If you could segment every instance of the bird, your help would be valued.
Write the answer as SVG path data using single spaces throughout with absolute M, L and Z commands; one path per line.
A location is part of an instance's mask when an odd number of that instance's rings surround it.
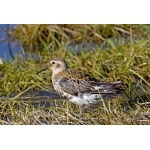
M 52 58 L 49 62 L 48 66 L 47 66 L 39 71 L 38 70 L 37 74 L 48 69 L 52 70 L 52 83 L 54 88 L 59 95 L 67 99 L 71 102 L 82 107 L 88 107 L 95 106 L 99 105 L 99 102 L 103 95 L 107 94 L 109 95 L 122 93 L 123 90 L 121 84 L 122 84 L 121 81 L 109 82 L 101 81 L 98 79 L 88 74 L 75 69 L 69 68 L 66 62 L 63 58 Z

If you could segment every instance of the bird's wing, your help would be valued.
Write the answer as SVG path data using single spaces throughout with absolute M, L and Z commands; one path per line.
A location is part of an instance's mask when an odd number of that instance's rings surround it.
M 89 75 L 80 71 L 79 71 L 72 69 L 67 69 L 66 71 L 61 74 L 61 80 L 59 81 L 59 85 L 63 91 L 67 92 L 68 93 L 73 95 L 77 95 L 79 93 L 88 93 L 94 90 L 94 87 L 92 86 L 96 85 L 97 79 L 92 76 Z
M 62 79 L 59 83 L 59 85 L 63 91 L 64 91 L 70 94 L 74 95 L 78 95 L 78 93 L 89 93 L 95 90 L 93 86 L 93 84 L 92 86 L 90 82 L 88 82 L 82 81 L 78 79 L 74 80 Z
M 92 76 L 89 75 L 81 72 L 77 72 L 72 70 L 68 70 L 67 75 L 64 75 L 62 79 L 59 81 L 59 85 L 63 91 L 67 92 L 68 94 L 77 95 L 79 94 L 77 93 L 83 93 L 100 94 L 106 94 L 119 93 L 120 91 L 120 89 L 116 86 L 122 84 L 119 82 L 115 82 L 111 83 L 105 82 L 101 82 Z M 73 75 L 69 76 L 69 73 Z
M 116 83 L 100 82 L 99 85 L 95 84 L 95 86 L 93 83 L 89 82 L 81 81 L 79 80 L 76 82 L 72 80 L 70 80 L 62 79 L 59 83 L 59 85 L 63 91 L 64 91 L 70 94 L 74 95 L 78 95 L 78 93 L 83 93 L 100 94 L 110 94 L 121 93 L 123 91 L 121 87 L 120 86 L 120 85 L 119 86 L 118 88 L 117 86 L 118 84 L 121 84 L 122 83 L 117 83 L 116 85 Z

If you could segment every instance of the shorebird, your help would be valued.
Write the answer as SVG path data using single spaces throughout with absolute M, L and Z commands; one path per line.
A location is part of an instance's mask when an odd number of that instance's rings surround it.
M 108 95 L 114 94 L 118 94 L 122 92 L 121 83 L 120 81 L 112 82 L 107 82 L 101 81 L 90 75 L 86 73 L 81 72 L 74 69 L 68 68 L 67 64 L 65 60 L 61 58 L 54 58 L 50 60 L 49 65 L 38 72 L 37 73 L 37 74 L 43 71 L 48 69 L 52 70 L 52 83 L 54 88 L 59 94 L 61 96 L 66 98 L 71 102 L 78 105 L 83 107 L 87 107 L 94 106 L 99 104 L 99 100 L 102 99 L 102 95 L 105 94 L 110 94 Z

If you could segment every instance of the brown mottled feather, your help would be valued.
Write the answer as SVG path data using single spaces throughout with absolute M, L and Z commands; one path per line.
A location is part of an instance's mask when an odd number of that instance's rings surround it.
M 101 82 L 97 79 L 92 76 L 89 75 L 80 71 L 75 70 L 71 69 L 68 69 L 60 73 L 61 80 L 59 82 L 60 87 L 66 92 L 73 95 L 77 95 L 79 93 L 84 93 L 99 94 L 108 93 L 106 94 L 119 93 L 121 92 L 120 82 L 109 83 L 107 82 Z M 102 87 L 98 90 L 95 90 L 94 86 L 100 86 Z

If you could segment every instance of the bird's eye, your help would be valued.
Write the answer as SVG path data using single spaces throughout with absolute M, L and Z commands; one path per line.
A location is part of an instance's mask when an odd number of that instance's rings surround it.
M 55 64 L 55 62 L 51 62 L 51 64 Z

